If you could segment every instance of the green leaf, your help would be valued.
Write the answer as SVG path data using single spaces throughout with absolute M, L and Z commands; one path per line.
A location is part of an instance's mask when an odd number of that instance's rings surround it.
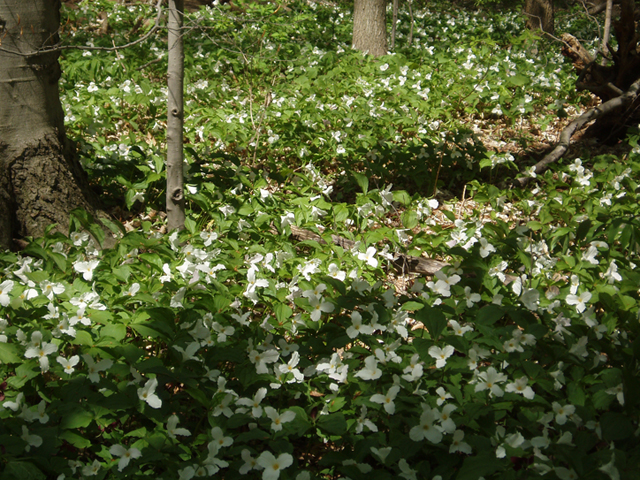
M 58 435 L 58 439 L 59 438 L 66 441 L 75 447 L 80 449 L 89 447 L 93 444 L 91 441 L 74 432 L 70 430 L 65 430 Z
M 236 437 L 234 443 L 239 443 L 239 444 L 248 442 L 254 440 L 258 440 L 262 442 L 267 441 L 270 437 L 270 435 L 262 430 L 256 428 L 242 433 Z
M 194 220 L 190 217 L 186 217 L 184 221 L 184 225 L 185 227 L 192 235 L 196 233 L 197 228 L 197 224 L 195 220 Z
M 415 316 L 416 319 L 424 324 L 433 340 L 436 341 L 439 336 L 446 326 L 448 322 L 441 310 L 433 307 L 425 307 L 417 312 Z
M 73 429 L 84 428 L 88 426 L 93 419 L 93 414 L 80 408 L 76 408 L 70 412 L 62 418 L 61 424 L 61 428 L 66 429 Z
M 402 305 L 401 309 L 405 311 L 417 311 L 423 309 L 425 306 L 425 304 L 420 302 L 412 301 L 408 301 Z
M 46 480 L 46 475 L 32 463 L 20 461 L 9 461 L 6 465 L 2 477 L 3 480 L 15 479 L 26 480 Z
M 349 217 L 349 211 L 346 205 L 344 204 L 338 204 L 333 206 L 333 210 L 336 224 L 337 223 L 341 223 L 348 219 Z
M 594 393 L 591 397 L 591 401 L 596 409 L 600 410 L 607 409 L 612 402 L 616 398 L 613 396 L 608 394 L 603 390 L 599 390 Z
M 340 436 L 346 433 L 347 427 L 347 423 L 344 414 L 340 413 L 332 413 L 334 414 L 324 415 L 319 418 L 317 422 L 317 426 L 322 429 L 334 435 Z
M 414 229 L 418 224 L 418 218 L 417 213 L 413 210 L 405 210 L 401 216 L 401 220 L 404 227 L 408 229 Z
M 227 309 L 232 302 L 233 301 L 229 298 L 225 296 L 220 295 L 216 295 L 213 299 L 213 303 L 217 313 L 221 313 L 227 310 Z
M 476 323 L 486 326 L 492 325 L 502 318 L 506 312 L 505 308 L 498 305 L 492 304 L 483 306 L 476 314 L 475 319 Z
M 234 414 L 227 420 L 226 425 L 227 428 L 235 429 L 243 426 L 249 423 L 253 420 L 252 417 L 246 414 Z
M 330 413 L 333 413 L 341 409 L 346 403 L 346 399 L 343 397 L 338 397 L 328 403 L 328 409 Z
M 101 217 L 98 218 L 104 226 L 105 226 L 115 234 L 125 234 L 126 230 L 124 226 L 119 222 L 115 220 L 110 219 Z
M 210 404 L 210 400 L 201 390 L 197 389 L 187 388 L 186 390 L 187 394 L 188 394 L 202 405 L 208 408 Z
M 254 210 L 253 206 L 249 203 L 244 203 L 238 210 L 238 215 L 247 216 L 252 215 L 254 211 Z
M 365 195 L 367 194 L 369 186 L 369 181 L 368 177 L 360 173 L 354 172 L 353 171 L 353 175 L 357 183 L 360 187 Z
M 10 343 L 0 343 L 0 363 L 8 364 L 15 363 L 20 363 L 24 360 L 19 356 L 18 351 L 16 344 Z
M 399 203 L 402 205 L 407 205 L 411 202 L 411 198 L 410 196 L 406 191 L 402 190 L 397 190 L 392 193 L 394 201 Z
M 634 423 L 632 419 L 620 413 L 612 412 L 605 412 L 600 418 L 600 424 L 602 431 L 603 440 L 608 441 L 620 441 L 632 436 L 634 432 Z
M 575 237 L 576 242 L 579 242 L 583 240 L 586 240 L 586 237 L 589 231 L 592 226 L 592 223 L 590 219 L 588 219 L 581 222 L 576 231 L 576 239 Z
M 112 268 L 111 271 L 117 279 L 125 283 L 128 283 L 132 272 L 131 269 L 132 268 L 128 265 L 123 265 L 123 266 Z
M 49 257 L 54 260 L 54 261 L 58 267 L 62 272 L 66 272 L 67 264 L 67 259 L 62 255 L 57 253 L 51 252 L 47 252 L 49 253 Z
M 567 387 L 567 398 L 571 404 L 579 406 L 584 406 L 586 397 L 584 391 L 577 382 L 570 382 Z
M 279 303 L 274 306 L 274 311 L 278 322 L 283 323 L 292 315 L 293 311 L 290 306 L 280 303 Z
M 527 227 L 533 231 L 537 231 L 542 229 L 542 223 L 538 221 L 533 220 L 526 223 Z
M 505 464 L 503 460 L 498 459 L 494 456 L 496 455 L 486 454 L 466 458 L 455 480 L 476 480 L 481 476 L 486 476 L 504 468 Z
M 161 339 L 166 337 L 158 331 L 145 325 L 135 324 L 130 327 L 143 337 L 149 337 L 155 339 Z
M 508 82 L 514 86 L 522 86 L 526 85 L 530 83 L 530 78 L 521 74 L 517 74 L 508 78 Z
M 11 387 L 17 390 L 21 389 L 27 382 L 37 376 L 41 373 L 39 367 L 35 369 L 32 362 L 27 362 L 21 364 L 16 368 L 15 375 L 8 378 L 6 383 Z
M 121 324 L 108 324 L 103 327 L 100 331 L 100 337 L 102 338 L 106 337 L 110 337 L 117 341 L 120 341 L 125 338 L 126 334 L 126 329 L 125 325 Z
M 77 330 L 75 338 L 70 342 L 75 345 L 81 345 L 92 346 L 94 343 L 93 339 L 90 333 L 86 331 L 82 330 Z
M 125 437 L 129 437 L 144 438 L 147 436 L 148 432 L 146 427 L 143 427 L 136 429 L 129 432 L 124 435 Z

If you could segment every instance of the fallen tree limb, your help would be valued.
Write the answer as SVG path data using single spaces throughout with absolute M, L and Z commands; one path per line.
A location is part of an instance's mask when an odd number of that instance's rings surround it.
M 596 15 L 606 10 L 607 6 L 609 2 L 605 2 L 595 5 L 593 5 L 587 9 L 589 15 Z M 620 4 L 620 0 L 615 0 L 611 3 L 616 5 Z
M 621 95 L 589 110 L 573 121 L 561 132 L 558 143 L 554 149 L 535 165 L 534 169 L 535 175 L 540 174 L 547 170 L 549 165 L 557 161 L 566 151 L 569 147 L 571 138 L 575 132 L 591 121 L 597 119 L 618 109 L 630 106 L 637 99 L 640 88 L 640 78 L 632 84 L 628 90 Z M 531 182 L 535 178 L 530 176 L 515 179 L 515 183 L 524 186 Z
M 392 262 L 397 271 L 404 274 L 411 273 L 415 273 L 432 276 L 438 271 L 449 264 L 440 260 L 407 255 L 400 253 L 392 253 L 393 257 Z M 312 240 L 322 244 L 328 244 L 323 237 L 313 232 L 298 227 L 294 225 L 290 225 L 292 236 L 298 240 Z M 336 235 L 331 235 L 331 241 L 336 245 L 338 245 L 346 249 L 350 249 L 354 247 L 356 242 Z
M 562 50 L 562 54 L 570 58 L 579 71 L 585 70 L 591 64 L 595 61 L 595 60 L 588 50 L 582 45 L 576 37 L 568 33 L 563 33 L 560 38 L 564 45 Z

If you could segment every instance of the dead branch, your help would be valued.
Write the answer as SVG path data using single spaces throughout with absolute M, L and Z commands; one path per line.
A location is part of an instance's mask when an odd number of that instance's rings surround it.
M 602 54 L 606 56 L 608 51 L 609 45 L 609 40 L 611 28 L 612 16 L 612 12 L 613 0 L 606 0 L 606 8 L 605 21 L 604 32 L 602 37 L 601 50 Z M 602 66 L 606 65 L 607 61 L 605 56 L 602 61 Z
M 601 3 L 588 8 L 588 14 L 592 15 L 596 15 L 606 10 L 608 2 L 603 2 Z M 620 2 L 619 0 L 615 0 L 611 3 L 615 4 L 619 4 Z
M 591 55 L 575 36 L 564 32 L 561 36 L 561 40 L 564 44 L 562 51 L 563 55 L 571 59 L 575 67 L 580 71 L 584 70 L 589 65 L 594 62 L 594 58 Z
M 634 103 L 638 97 L 640 89 L 640 79 L 637 79 L 628 90 L 621 95 L 589 110 L 573 121 L 561 132 L 558 143 L 554 149 L 535 165 L 534 171 L 536 175 L 543 173 L 547 169 L 549 165 L 557 161 L 566 151 L 570 145 L 571 138 L 575 132 L 591 121 L 612 113 L 616 110 L 628 107 Z M 514 180 L 520 186 L 524 186 L 533 180 L 534 177 L 522 177 Z
M 399 253 L 392 253 L 393 257 L 392 262 L 397 271 L 404 274 L 411 273 L 416 273 L 431 276 L 449 264 L 440 260 L 422 257 L 417 257 Z M 290 225 L 292 236 L 300 241 L 308 240 L 312 240 L 322 244 L 327 244 L 327 241 L 321 236 L 310 231 L 298 227 L 294 225 Z M 349 250 L 355 246 L 356 242 L 336 235 L 331 235 L 331 241 L 336 245 Z

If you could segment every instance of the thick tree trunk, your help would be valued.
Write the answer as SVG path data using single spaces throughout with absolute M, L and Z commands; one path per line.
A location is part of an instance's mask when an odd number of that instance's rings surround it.
M 183 125 L 184 117 L 183 102 L 184 56 L 182 33 L 184 0 L 169 0 L 168 27 L 168 107 L 167 130 L 167 182 L 166 203 L 168 230 L 184 229 L 185 213 L 185 205 L 183 179 Z
M 554 33 L 554 12 L 552 0 L 526 0 L 525 5 L 525 13 L 527 16 L 527 28 L 532 29 L 539 29 L 545 32 L 552 34 Z
M 0 35 L 2 42 L 0 49 L 0 247 L 8 248 L 15 236 L 40 236 L 49 225 L 58 224 L 59 231 L 68 232 L 69 211 L 80 206 L 92 212 L 91 194 L 86 176 L 71 151 L 65 137 L 63 111 L 59 100 L 58 82 L 60 71 L 57 52 L 28 55 L 41 47 L 56 44 L 60 18 L 60 0 L 0 0 Z
M 379 56 L 386 55 L 388 51 L 386 29 L 386 0 L 354 0 L 353 48 L 366 52 L 374 56 Z

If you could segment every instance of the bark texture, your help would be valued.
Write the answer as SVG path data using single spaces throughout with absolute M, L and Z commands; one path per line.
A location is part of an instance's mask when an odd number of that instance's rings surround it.
M 526 0 L 525 5 L 525 12 L 527 16 L 527 28 L 535 30 L 535 29 L 539 29 L 545 32 L 552 34 L 554 33 L 554 12 L 552 0 Z
M 166 205 L 168 226 L 169 230 L 184 228 L 185 214 L 185 205 L 183 179 L 183 124 L 184 120 L 183 101 L 184 55 L 182 33 L 184 2 L 180 0 L 169 0 L 168 27 L 168 95 L 167 144 L 167 182 Z
M 94 213 L 95 198 L 91 194 L 86 176 L 73 154 L 66 140 L 64 128 L 64 116 L 59 97 L 58 82 L 61 73 L 57 53 L 29 54 L 44 46 L 56 44 L 60 18 L 60 0 L 0 0 L 0 35 L 2 42 L 0 59 L 0 247 L 9 248 L 12 240 L 18 236 L 40 236 L 48 226 L 55 223 L 61 232 L 68 233 L 69 211 L 80 206 Z
M 369 55 L 378 56 L 386 55 L 388 51 L 386 28 L 386 0 L 354 0 L 353 48 L 371 54 Z

